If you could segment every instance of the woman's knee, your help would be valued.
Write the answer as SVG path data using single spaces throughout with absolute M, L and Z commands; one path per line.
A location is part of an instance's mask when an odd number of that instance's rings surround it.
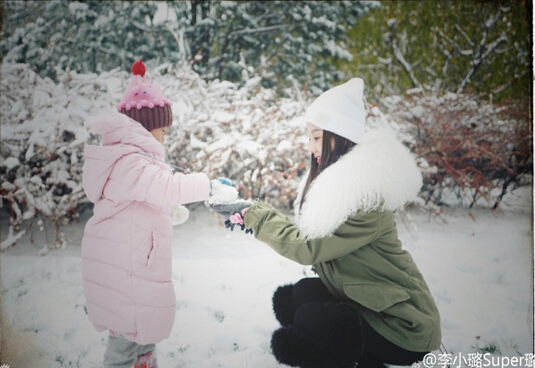
M 357 310 L 353 307 L 347 304 L 336 302 L 314 302 L 302 305 L 298 308 L 294 316 L 294 324 L 306 330 L 312 331 L 318 335 L 341 334 L 353 336 L 352 340 L 358 339 L 360 341 L 362 337 L 362 325 L 361 318 Z
M 274 313 L 277 319 L 282 326 L 287 326 L 293 323 L 294 312 L 292 305 L 292 296 L 294 285 L 291 284 L 278 287 L 276 291 L 274 292 L 272 300 Z
M 300 280 L 295 284 L 290 284 L 278 287 L 272 296 L 273 309 L 275 316 L 282 326 L 287 326 L 294 323 L 294 315 L 296 311 L 300 306 L 313 302 L 338 302 L 329 292 L 321 280 L 317 278 L 304 278 Z
M 304 304 L 312 302 L 331 302 L 329 301 L 338 302 L 330 293 L 324 284 L 319 278 L 315 277 L 309 278 L 304 278 L 299 281 L 294 285 L 292 298 L 295 309 Z

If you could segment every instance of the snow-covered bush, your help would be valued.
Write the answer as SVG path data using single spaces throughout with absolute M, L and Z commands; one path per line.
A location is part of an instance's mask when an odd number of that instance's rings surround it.
M 250 77 L 245 84 L 222 81 L 206 81 L 193 71 L 189 63 L 180 62 L 164 64 L 147 72 L 147 77 L 155 81 L 173 102 L 173 126 L 165 141 L 168 162 L 195 172 L 203 172 L 212 178 L 223 176 L 231 179 L 243 198 L 263 199 L 282 209 L 291 209 L 298 185 L 308 166 L 306 127 L 302 119 L 306 107 L 312 98 L 295 79 L 282 98 L 274 90 L 263 88 L 259 77 Z M 33 225 L 43 228 L 46 221 L 54 223 L 56 246 L 62 246 L 61 225 L 77 218 L 81 210 L 90 205 L 84 194 L 81 180 L 84 144 L 99 142 L 84 126 L 85 120 L 103 109 L 112 108 L 119 102 L 131 77 L 129 72 L 116 70 L 100 74 L 80 74 L 58 70 L 59 82 L 41 78 L 27 64 L 12 64 L 4 61 L 2 65 L 1 98 L 1 153 L 0 172 L 2 205 L 10 210 L 9 233 L 0 245 L 1 250 L 11 246 Z M 421 194 L 427 206 L 452 204 L 452 193 L 464 204 L 473 204 L 481 197 L 498 205 L 501 196 L 524 179 L 531 180 L 531 135 L 522 106 L 498 106 L 472 100 L 466 96 L 449 94 L 441 96 L 409 94 L 383 99 L 385 114 L 376 106 L 367 105 L 369 127 L 386 124 L 394 128 L 398 137 L 417 155 L 424 177 L 424 186 Z
M 475 204 L 497 208 L 503 196 L 520 185 L 532 182 L 532 138 L 530 127 L 529 106 L 518 102 L 495 104 L 476 99 L 468 95 L 448 93 L 440 95 L 422 94 L 418 91 L 409 91 L 406 95 L 387 98 L 382 101 L 386 113 L 404 128 L 407 144 L 419 159 L 419 164 L 424 176 L 424 185 L 420 194 L 426 203 L 433 203 L 437 205 L 451 205 L 460 204 L 470 206 Z
M 300 177 L 306 169 L 307 161 L 306 145 L 308 141 L 306 135 L 306 127 L 300 118 L 303 114 L 306 106 L 306 99 L 297 89 L 287 91 L 291 98 L 277 98 L 273 90 L 261 88 L 260 78 L 252 78 L 240 89 L 236 84 L 225 82 L 208 84 L 198 78 L 187 82 L 180 97 L 180 105 L 172 109 L 185 116 L 180 116 L 178 126 L 174 128 L 167 141 L 169 161 L 193 171 L 202 171 L 212 178 L 222 176 L 231 178 L 243 197 L 264 199 L 281 208 L 289 208 L 295 196 L 295 191 Z
M 89 204 L 84 194 L 81 180 L 84 144 L 98 141 L 84 126 L 84 120 L 106 108 L 113 108 L 120 100 L 131 77 L 128 72 L 115 70 L 100 75 L 58 71 L 59 83 L 39 77 L 27 64 L 12 64 L 4 62 L 2 66 L 1 100 L 2 156 L 0 171 L 2 205 L 8 207 L 10 214 L 8 237 L 0 244 L 3 249 L 16 243 L 28 228 L 36 224 L 43 229 L 43 222 L 50 221 L 56 226 L 56 247 L 62 244 L 61 225 L 78 217 L 80 210 Z M 297 118 L 303 114 L 307 101 L 298 86 L 286 91 L 287 99 L 278 98 L 273 90 L 261 88 L 259 78 L 252 78 L 243 87 L 227 82 L 206 82 L 186 63 L 166 64 L 148 72 L 147 76 L 156 82 L 173 102 L 174 126 L 166 138 L 167 158 L 170 163 L 182 166 L 192 171 L 201 171 L 212 177 L 225 176 L 233 179 L 243 197 L 264 199 L 282 207 L 289 206 L 294 197 L 298 181 L 306 166 L 305 127 Z
M 106 86 L 99 84 L 99 80 L 111 80 L 115 72 L 109 73 L 99 79 L 94 75 L 79 75 L 75 73 L 64 73 L 60 83 L 56 84 L 49 79 L 42 79 L 27 64 L 16 64 L 2 63 L 1 96 L 1 118 L 2 160 L 0 167 L 2 205 L 8 203 L 10 211 L 9 236 L 1 245 L 2 249 L 10 245 L 26 231 L 20 227 L 25 220 L 32 226 L 36 220 L 41 228 L 44 220 L 52 221 L 55 226 L 57 247 L 61 244 L 60 225 L 78 217 L 79 206 L 85 202 L 85 196 L 81 184 L 81 171 L 83 160 L 83 146 L 90 139 L 90 135 L 83 125 L 90 110 L 100 109 L 100 101 L 94 97 L 100 92 L 106 90 Z

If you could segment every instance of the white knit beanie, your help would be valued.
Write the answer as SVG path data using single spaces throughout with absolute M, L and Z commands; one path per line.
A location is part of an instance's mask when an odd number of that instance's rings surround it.
M 320 95 L 307 109 L 305 116 L 305 121 L 330 132 L 335 133 L 355 143 L 359 142 L 364 132 L 365 121 L 366 113 L 363 100 L 364 81 L 359 78 L 353 78 L 347 82 L 330 89 Z

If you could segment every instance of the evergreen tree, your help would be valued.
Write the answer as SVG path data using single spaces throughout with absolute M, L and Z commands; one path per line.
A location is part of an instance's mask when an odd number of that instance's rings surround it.
M 325 1 L 302 1 L 296 2 L 278 1 L 216 2 L 197 1 L 190 4 L 198 9 L 190 12 L 197 17 L 192 19 L 186 34 L 192 45 L 191 49 L 196 70 L 205 76 L 233 81 L 245 81 L 249 76 L 261 75 L 264 87 L 289 86 L 288 77 L 316 89 L 312 93 L 318 93 L 329 87 L 335 81 L 340 81 L 344 77 L 333 65 L 332 60 L 351 61 L 352 56 L 346 49 L 347 30 L 355 24 L 360 16 L 375 5 L 369 2 Z
M 3 60 L 30 64 L 41 76 L 56 79 L 56 69 L 84 72 L 98 72 L 110 70 L 119 67 L 127 70 L 135 58 L 151 59 L 164 49 L 159 41 L 159 32 L 152 24 L 157 8 L 154 2 L 147 1 L 131 2 L 103 1 L 75 2 L 62 1 L 40 2 L 7 2 L 4 6 L 6 13 L 14 14 L 14 19 L 4 20 L 3 35 L 0 48 Z
M 11 62 L 29 63 L 42 77 L 47 76 L 55 80 L 57 69 L 84 72 L 97 72 L 108 71 L 118 67 L 126 71 L 135 59 L 143 58 L 149 66 L 186 59 L 205 78 L 244 82 L 254 76 L 261 76 L 264 87 L 278 86 L 282 90 L 296 79 L 317 94 L 343 78 L 343 74 L 332 65 L 335 60 L 351 61 L 352 56 L 347 50 L 347 30 L 374 4 L 369 2 L 328 1 L 224 1 L 220 2 L 202 1 L 161 2 L 175 16 L 161 22 L 154 21 L 158 7 L 155 2 L 147 1 L 124 2 L 102 1 L 5 2 L 2 9 L 11 16 L 3 21 L 1 49 L 2 58 Z
M 355 63 L 340 68 L 362 75 L 374 89 L 376 95 L 399 94 L 411 88 L 420 88 L 454 92 L 465 92 L 487 96 L 493 94 L 495 101 L 507 98 L 524 98 L 531 95 L 529 73 L 531 54 L 530 38 L 531 22 L 527 1 L 503 1 L 489 2 L 472 0 L 468 1 L 394 1 L 382 2 L 380 7 L 372 10 L 356 24 L 350 33 L 352 42 L 350 48 L 355 57 Z

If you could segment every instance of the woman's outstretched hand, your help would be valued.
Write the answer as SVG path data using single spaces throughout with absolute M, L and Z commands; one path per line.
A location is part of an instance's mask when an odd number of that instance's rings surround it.
M 225 225 L 233 231 L 235 226 L 238 226 L 247 233 L 253 231 L 250 229 L 245 229 L 244 218 L 245 214 L 249 208 L 252 204 L 251 202 L 244 200 L 239 199 L 233 202 L 227 203 L 215 203 L 211 204 L 207 202 L 206 204 L 209 208 L 217 213 L 225 219 Z
M 214 204 L 207 203 L 207 205 L 210 209 L 214 211 L 224 218 L 225 220 L 229 220 L 231 216 L 237 213 L 241 214 L 243 210 L 248 209 L 252 204 L 250 201 L 239 199 L 229 203 L 212 203 Z

